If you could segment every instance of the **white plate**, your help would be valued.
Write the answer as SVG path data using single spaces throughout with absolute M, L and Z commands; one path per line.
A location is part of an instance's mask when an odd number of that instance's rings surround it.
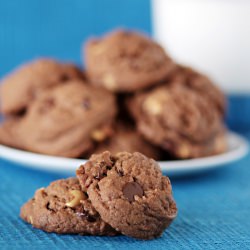
M 226 166 L 235 161 L 240 159 L 246 155 L 248 151 L 248 142 L 241 136 L 231 132 L 227 136 L 228 144 L 229 146 L 227 152 L 219 155 L 207 157 L 186 160 L 164 161 L 159 162 L 161 168 L 167 175 L 174 176 L 188 174 L 221 167 Z M 45 171 L 65 173 L 72 173 L 82 164 L 87 160 L 65 158 L 61 157 L 50 156 L 23 151 L 0 145 L 0 157 L 11 162 L 14 162 L 27 168 L 39 169 Z

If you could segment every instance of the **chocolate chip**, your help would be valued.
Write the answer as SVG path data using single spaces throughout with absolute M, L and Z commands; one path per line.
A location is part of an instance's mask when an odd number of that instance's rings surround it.
M 69 80 L 70 79 L 69 75 L 65 73 L 66 74 L 62 74 L 60 77 L 60 81 L 62 82 L 65 82 Z
M 46 207 L 49 211 L 50 209 L 50 202 L 47 202 Z
M 16 116 L 21 117 L 25 115 L 27 111 L 27 109 L 26 108 L 22 108 L 22 109 L 16 112 L 15 114 Z
M 50 203 L 49 201 L 46 205 L 47 210 L 54 212 L 56 211 L 50 207 Z
M 96 184 L 96 189 L 100 191 L 100 188 L 98 184 Z
M 128 202 L 133 202 L 134 200 L 134 196 L 136 195 L 140 197 L 142 197 L 144 193 L 144 192 L 141 186 L 136 182 L 130 182 L 126 184 L 125 185 L 123 188 L 123 193 L 125 197 L 130 201 Z
M 88 215 L 87 218 L 88 221 L 91 222 L 95 222 L 96 220 L 96 218 L 92 216 Z
M 83 107 L 87 110 L 89 110 L 91 106 L 90 103 L 90 99 L 89 98 L 85 98 L 82 103 Z
M 86 211 L 81 211 L 83 212 L 76 212 L 76 215 L 82 218 L 86 218 L 88 222 L 95 222 L 96 220 L 97 219 L 93 216 L 89 215 L 90 214 Z

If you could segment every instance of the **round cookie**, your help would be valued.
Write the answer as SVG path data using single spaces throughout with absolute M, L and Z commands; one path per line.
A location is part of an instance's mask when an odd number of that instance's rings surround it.
M 4 114 L 14 114 L 22 111 L 26 109 L 29 104 L 45 89 L 47 89 L 59 84 L 61 84 L 66 81 L 73 79 L 83 78 L 83 74 L 75 65 L 71 64 L 66 64 L 60 63 L 52 59 L 39 59 L 34 61 L 27 64 L 23 65 L 7 76 L 3 79 L 1 81 L 0 91 L 1 107 L 0 111 Z
M 118 231 L 129 236 L 142 239 L 149 239 L 160 236 L 162 233 L 170 224 L 177 215 L 177 208 L 172 196 L 172 191 L 170 182 L 168 178 L 162 175 L 160 168 L 156 162 L 139 153 L 130 153 L 124 152 L 113 156 L 107 151 L 101 154 L 92 156 L 89 161 L 80 167 L 77 171 L 77 176 L 82 187 L 87 193 L 91 202 L 102 218 L 105 221 Z
M 116 113 L 115 98 L 112 94 L 105 90 L 96 88 L 83 83 L 82 81 L 75 80 L 41 93 L 37 99 L 33 103 L 23 118 L 19 122 L 16 129 L 16 133 L 23 144 L 25 149 L 30 151 L 45 154 L 68 157 L 78 157 L 83 153 L 87 151 L 91 148 L 94 141 L 101 141 L 105 139 L 110 131 L 113 120 Z
M 19 118 L 16 118 L 16 117 L 7 120 L 1 123 L 0 124 L 0 144 L 2 144 L 10 147 L 22 149 L 23 147 L 22 143 L 19 139 L 17 132 L 19 122 Z
M 53 182 L 46 188 L 42 188 L 36 191 L 34 198 L 25 203 L 21 209 L 20 216 L 23 220 L 29 223 L 34 227 L 41 229 L 48 232 L 52 232 L 60 234 L 104 235 L 112 236 L 118 233 L 109 225 L 103 221 L 98 213 L 93 207 L 88 199 L 86 194 L 82 191 L 77 178 L 64 179 Z
M 92 154 L 97 154 L 101 153 L 105 151 L 109 151 L 113 154 L 124 151 L 132 153 L 135 152 L 139 152 L 147 156 L 156 160 L 159 160 L 161 156 L 161 150 L 158 148 L 152 145 L 143 138 L 142 137 L 133 127 L 129 126 L 123 125 L 120 123 L 118 123 L 115 128 L 114 134 L 113 135 L 97 145 L 91 153 Z
M 181 85 L 169 86 L 165 85 L 154 88 L 153 90 L 137 94 L 134 98 L 129 101 L 130 110 L 136 120 L 138 130 L 150 141 L 166 150 L 178 158 L 193 158 L 216 154 L 223 152 L 226 148 L 225 134 L 223 124 L 220 113 L 206 98 L 185 86 Z M 217 137 L 221 138 L 218 141 Z
M 206 76 L 196 71 L 189 67 L 178 65 L 175 72 L 170 80 L 170 82 L 166 82 L 166 84 L 177 85 L 184 85 L 197 93 L 197 94 L 202 96 L 207 99 L 211 105 L 215 105 L 216 108 L 222 116 L 225 114 L 226 110 L 226 104 L 227 104 L 225 96 L 219 88 Z
M 226 130 L 224 127 L 220 127 L 222 128 L 217 132 L 217 134 L 213 136 L 208 140 L 202 143 L 192 143 L 194 142 L 189 143 L 187 142 L 185 146 L 180 149 L 180 155 L 185 157 L 181 158 L 197 158 L 206 156 L 210 156 L 220 154 L 226 151 L 228 146 L 227 144 L 226 135 Z M 187 157 L 185 155 L 185 154 L 189 156 Z
M 92 84 L 105 87 L 111 91 L 118 92 L 130 92 L 154 85 L 168 76 L 172 72 L 175 67 L 175 65 L 168 55 L 167 56 L 162 47 L 152 40 L 142 34 L 134 32 L 121 30 L 117 30 L 99 39 L 93 39 L 87 42 L 84 53 L 87 75 L 92 83 Z

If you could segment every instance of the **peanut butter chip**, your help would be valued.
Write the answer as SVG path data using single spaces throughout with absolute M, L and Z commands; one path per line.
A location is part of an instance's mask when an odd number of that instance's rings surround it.
M 183 145 L 181 145 L 178 150 L 178 155 L 179 153 L 180 157 L 186 158 L 189 157 L 190 153 L 190 151 L 188 147 L 189 146 Z
M 111 74 L 106 74 L 103 78 L 103 82 L 106 88 L 110 90 L 114 90 L 116 87 L 116 82 L 114 78 Z
M 160 101 L 159 101 L 155 98 L 149 98 L 151 97 L 147 98 L 143 104 L 143 106 L 144 110 L 148 112 L 153 115 L 157 115 L 161 113 L 162 111 L 162 105 Z
M 33 224 L 33 220 L 32 216 L 29 216 L 30 222 L 32 224 Z
M 74 199 L 69 202 L 66 203 L 66 206 L 73 208 L 79 205 L 81 200 L 87 199 L 86 198 L 84 194 L 84 193 L 79 190 L 71 190 L 70 192 L 74 197 Z
M 101 130 L 94 130 L 91 134 L 91 138 L 94 140 L 100 142 L 98 141 L 102 141 L 106 138 L 106 134 Z
M 135 201 L 135 197 L 133 196 L 137 196 L 142 197 L 144 193 L 144 192 L 141 186 L 136 182 L 130 182 L 126 184 L 125 185 L 123 188 L 123 195 L 130 201 L 128 202 L 132 202 Z

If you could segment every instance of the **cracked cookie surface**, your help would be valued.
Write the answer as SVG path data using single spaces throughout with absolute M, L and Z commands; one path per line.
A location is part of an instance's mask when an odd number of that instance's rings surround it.
M 41 94 L 33 103 L 33 104 L 24 116 L 19 119 L 15 124 L 10 124 L 15 127 L 15 137 L 9 132 L 9 138 L 17 141 L 22 145 L 23 149 L 39 153 L 58 156 L 73 157 L 77 157 L 91 148 L 94 141 L 101 141 L 106 137 L 114 117 L 116 113 L 115 98 L 111 93 L 103 89 L 98 89 L 92 86 L 90 86 L 79 80 L 73 80 L 66 83 L 62 86 L 58 86 Z M 3 122 L 2 126 L 8 127 Z M 101 101 L 105 98 L 105 102 Z
M 150 91 L 147 91 L 136 94 L 133 98 L 128 101 L 128 106 L 136 121 L 138 131 L 150 141 L 166 150 L 178 158 L 193 158 L 222 153 L 226 150 L 225 130 L 221 115 L 217 108 L 211 104 L 209 100 L 186 86 L 181 84 L 169 85 L 166 84 L 155 88 Z
M 164 229 L 168 227 L 177 214 L 177 208 L 172 196 L 172 190 L 170 182 L 168 178 L 162 175 L 160 168 L 156 162 L 139 153 L 130 153 L 124 152 L 113 156 L 107 151 L 104 153 L 92 156 L 89 161 L 77 170 L 77 176 L 81 185 L 83 190 L 87 192 L 92 203 L 95 208 L 100 214 L 103 220 L 110 224 L 114 228 L 124 234 L 132 237 L 144 239 L 150 239 L 161 235 Z
M 169 80 L 169 82 L 166 82 L 166 85 L 178 85 L 185 86 L 199 95 L 206 99 L 207 99 L 211 106 L 214 106 L 217 110 L 221 116 L 225 115 L 226 109 L 227 104 L 225 95 L 223 93 L 206 75 L 200 73 L 189 67 L 178 65 L 176 68 L 175 73 L 173 73 L 172 79 Z
M 103 221 L 98 213 L 93 207 L 86 194 L 82 191 L 77 178 L 64 179 L 53 182 L 46 188 L 42 188 L 36 191 L 35 196 L 22 207 L 20 215 L 22 219 L 31 224 L 35 227 L 48 232 L 53 232 L 61 234 L 71 233 L 73 234 L 108 235 L 112 236 L 118 233 L 109 225 Z

